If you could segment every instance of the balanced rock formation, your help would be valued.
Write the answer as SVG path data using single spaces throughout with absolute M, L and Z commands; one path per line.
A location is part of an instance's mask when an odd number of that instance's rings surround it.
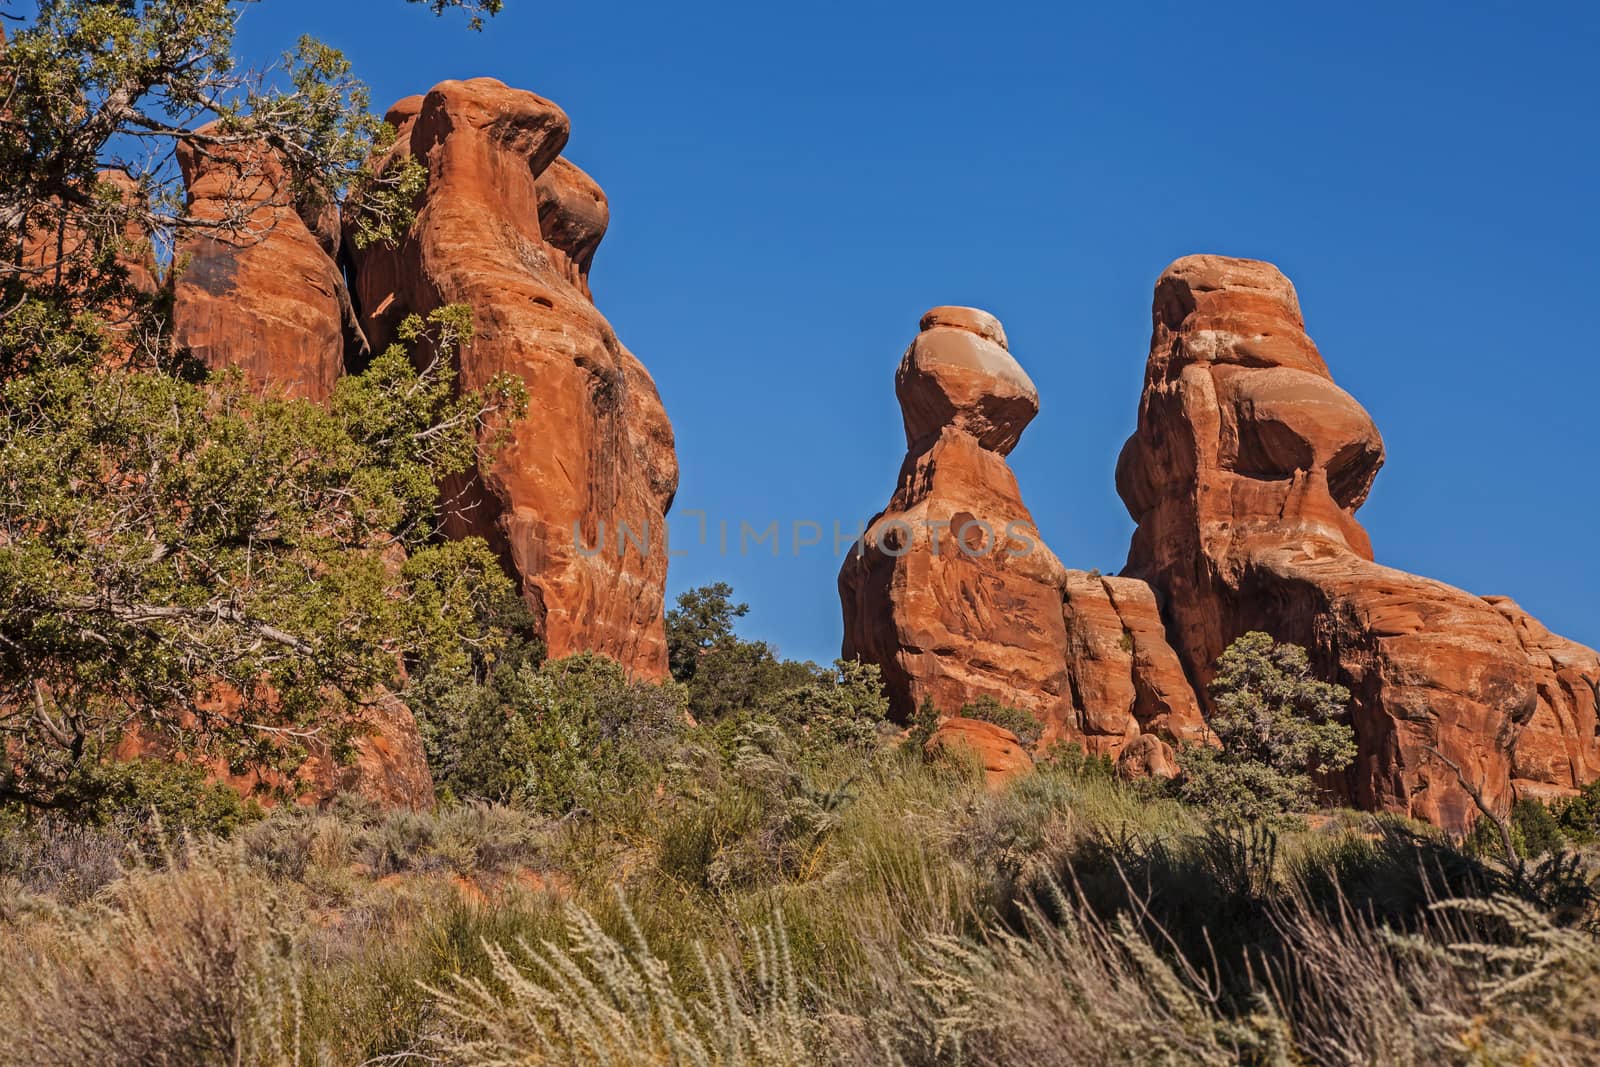
M 1171 649 L 1165 646 L 1152 592 L 1135 580 L 1102 578 L 1066 569 L 1039 536 L 1006 458 L 1039 408 L 1036 388 L 1008 349 L 1006 335 L 996 318 L 973 308 L 941 307 L 928 311 L 895 376 L 909 450 L 888 508 L 875 517 L 842 566 L 838 582 L 844 616 L 843 655 L 879 665 L 895 716 L 907 720 L 926 699 L 947 716 L 984 695 L 1033 713 L 1045 726 L 1042 742 L 1077 742 L 1093 753 L 1117 756 L 1127 743 L 1148 730 L 1182 741 L 1202 732 L 1198 706 Z
M 588 269 L 609 217 L 604 195 L 587 175 L 559 156 L 568 137 L 568 117 L 551 101 L 487 78 L 442 82 L 424 96 L 402 99 L 388 114 L 399 135 L 382 167 L 408 156 L 425 164 L 429 180 L 414 223 L 401 241 L 354 250 L 356 304 L 373 349 L 389 344 L 401 319 L 449 304 L 465 304 L 474 312 L 474 340 L 459 356 L 462 388 L 478 389 L 507 371 L 527 383 L 530 410 L 484 467 L 462 485 L 446 485 L 448 534 L 484 536 L 518 580 L 553 657 L 587 649 L 606 654 L 645 677 L 667 674 L 663 605 L 666 566 L 665 517 L 678 483 L 672 431 L 652 379 L 589 300 Z
M 1138 525 L 1125 574 L 1150 582 L 1162 599 L 1168 631 L 1191 677 L 1204 683 L 1228 642 L 1253 629 L 1308 647 L 1315 668 L 1351 688 L 1359 755 L 1349 771 L 1330 785 L 1344 800 L 1364 809 L 1395 811 L 1461 829 L 1478 817 L 1471 789 L 1496 811 L 1506 811 L 1515 793 L 1564 793 L 1600 774 L 1594 701 L 1600 666 L 1594 652 L 1551 635 L 1508 600 L 1492 601 L 1375 563 L 1369 539 L 1355 518 L 1385 457 L 1382 439 L 1367 411 L 1337 385 L 1308 335 L 1293 285 L 1270 263 L 1194 255 L 1170 265 L 1155 286 L 1152 339 L 1136 431 L 1125 447 L 1117 469 L 1118 490 Z
M 186 185 L 189 215 L 218 225 L 212 232 L 198 231 L 177 249 L 178 272 L 174 292 L 173 327 L 175 341 L 211 368 L 238 366 L 253 385 L 279 387 L 287 394 L 323 402 L 344 370 L 347 344 L 359 345 L 349 295 L 335 258 L 339 233 L 336 208 L 294 202 L 289 174 L 280 155 L 262 142 L 220 143 L 206 140 L 221 129 L 214 124 L 198 130 L 199 137 L 179 143 L 177 155 Z

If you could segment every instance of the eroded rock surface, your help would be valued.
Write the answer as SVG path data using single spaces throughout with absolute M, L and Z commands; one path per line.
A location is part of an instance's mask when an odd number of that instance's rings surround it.
M 589 177 L 559 156 L 568 137 L 568 117 L 552 102 L 488 78 L 443 82 L 423 96 L 403 99 L 388 114 L 400 131 L 389 160 L 410 155 L 425 164 L 429 177 L 416 222 L 397 246 L 375 245 L 354 252 L 357 307 L 374 350 L 390 342 L 401 319 L 453 303 L 473 309 L 475 338 L 460 356 L 460 383 L 474 390 L 504 371 L 522 378 L 530 393 L 530 409 L 488 466 L 462 484 L 446 485 L 447 533 L 482 536 L 499 552 L 519 581 L 553 657 L 587 649 L 606 654 L 645 677 L 666 675 L 663 605 L 666 565 L 665 518 L 678 482 L 672 431 L 652 380 L 589 299 L 588 269 L 609 217 L 604 195 Z
M 1197 704 L 1172 650 L 1165 645 L 1154 596 L 1143 583 L 1067 570 L 1039 535 L 1006 459 L 1039 409 L 1036 388 L 1010 352 L 1004 330 L 993 316 L 973 308 L 939 307 L 928 312 L 895 377 L 909 447 L 894 495 L 842 566 L 838 582 L 844 614 L 843 656 L 878 664 L 884 674 L 893 713 L 905 720 L 927 699 L 945 716 L 984 696 L 1032 712 L 1044 724 L 1043 747 L 1058 739 L 1115 758 L 1127 743 L 1148 730 L 1185 740 L 1202 730 Z
M 1156 285 L 1151 346 L 1136 432 L 1125 447 L 1116 472 L 1119 491 L 1138 525 L 1125 574 L 1148 581 L 1162 596 L 1168 632 L 1191 678 L 1203 684 L 1228 642 L 1253 629 L 1308 647 L 1317 670 L 1352 689 L 1359 756 L 1333 789 L 1357 807 L 1398 811 L 1455 829 L 1476 819 L 1476 807 L 1446 762 L 1455 763 L 1494 809 L 1506 810 L 1516 789 L 1562 793 L 1600 773 L 1593 694 L 1600 675 L 1594 652 L 1554 637 L 1508 601 L 1492 601 L 1375 563 L 1369 538 L 1355 518 L 1384 459 L 1383 440 L 1366 410 L 1338 386 L 1305 329 L 1294 286 L 1270 263 L 1193 255 L 1170 265 Z
M 1015 734 L 1001 726 L 985 721 L 956 716 L 944 718 L 924 746 L 927 754 L 944 753 L 958 759 L 973 760 L 980 766 L 990 787 L 997 788 L 1012 780 L 1033 770 L 1034 762 Z
M 339 229 L 333 205 L 295 204 L 283 159 L 263 143 L 217 144 L 196 140 L 179 143 L 178 154 L 192 216 L 219 225 L 211 232 L 197 231 L 177 249 L 178 270 L 174 291 L 173 338 L 211 368 L 239 367 L 253 385 L 281 387 L 289 395 L 325 401 L 344 369 L 347 345 L 359 345 L 348 294 L 335 258 Z M 197 131 L 205 135 L 219 130 L 214 124 Z

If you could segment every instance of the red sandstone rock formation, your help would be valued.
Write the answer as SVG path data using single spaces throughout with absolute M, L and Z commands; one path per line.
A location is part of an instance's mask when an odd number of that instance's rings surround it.
M 1600 774 L 1594 696 L 1600 669 L 1594 652 L 1552 636 L 1508 601 L 1491 601 L 1374 563 L 1369 538 L 1354 518 L 1384 458 L 1381 436 L 1363 407 L 1336 385 L 1304 326 L 1295 290 L 1269 263 L 1195 255 L 1173 263 L 1156 284 L 1152 342 L 1136 432 L 1125 447 L 1117 472 L 1118 489 L 1138 524 L 1125 574 L 1146 580 L 1162 595 L 1168 632 L 1193 678 L 1204 682 L 1225 645 L 1246 631 L 1258 629 L 1309 648 L 1316 668 L 1352 689 L 1359 756 L 1334 789 L 1361 808 L 1394 810 L 1457 829 L 1476 819 L 1476 808 L 1454 773 L 1431 749 L 1458 765 L 1494 808 L 1505 811 L 1516 788 L 1530 793 L 1561 793 Z
M 330 745 L 313 738 L 307 742 L 308 755 L 292 774 L 257 767 L 237 773 L 224 758 L 208 758 L 204 753 L 178 752 L 135 727 L 124 732 L 113 752 L 113 759 L 181 759 L 205 763 L 210 777 L 243 795 L 271 804 L 284 796 L 303 806 L 320 806 L 347 792 L 386 808 L 431 809 L 435 802 L 434 784 L 413 714 L 400 698 L 386 692 L 359 712 L 360 725 L 350 758 L 336 758 Z M 227 711 L 237 705 L 237 697 L 220 693 L 212 698 L 212 710 Z
M 142 191 L 136 181 L 122 170 L 110 169 L 99 171 L 96 181 L 112 190 L 122 203 L 109 217 L 89 219 L 92 208 L 63 209 L 58 201 L 36 207 L 25 228 L 18 266 L 29 275 L 30 285 L 48 286 L 58 284 L 78 292 L 93 291 L 95 302 L 89 309 L 101 319 L 117 342 L 111 346 L 110 360 L 121 361 L 133 356 L 146 307 L 144 298 L 157 294 L 153 254 L 148 235 L 139 223 L 137 207 Z M 108 248 L 115 264 L 123 273 L 120 278 L 103 275 L 93 265 Z M 110 294 L 102 285 L 111 281 Z
M 178 276 L 175 284 L 173 326 L 175 340 L 212 368 L 239 366 L 251 383 L 281 387 L 289 394 L 325 401 L 342 371 L 353 318 L 342 275 L 334 259 L 339 229 L 332 207 L 304 210 L 292 201 L 289 177 L 280 157 L 264 144 L 215 144 L 199 139 L 180 143 L 177 155 L 187 188 L 189 215 L 221 225 L 212 232 L 198 231 L 177 249 Z M 203 135 L 219 131 L 214 124 L 197 131 Z
M 666 563 L 664 518 L 678 483 L 672 432 L 652 380 L 589 300 L 587 273 L 608 219 L 605 197 L 587 175 L 558 156 L 567 141 L 568 119 L 556 104 L 482 77 L 441 83 L 425 95 L 399 101 L 387 116 L 401 131 L 389 160 L 409 155 L 425 163 L 430 177 L 416 222 L 397 247 L 378 245 L 355 251 L 357 304 L 373 347 L 386 345 L 402 317 L 458 302 L 474 309 L 475 339 L 459 360 L 463 387 L 479 388 L 500 372 L 517 374 L 530 389 L 530 410 L 488 467 L 466 485 L 446 486 L 454 505 L 446 527 L 453 535 L 481 534 L 498 550 L 518 579 L 554 657 L 585 649 L 605 653 L 646 677 L 666 675 L 663 605 Z M 648 539 L 646 552 L 625 541 L 624 524 L 633 538 Z
M 365 349 L 341 271 L 336 263 L 341 233 L 337 208 L 329 202 L 293 201 L 288 173 L 280 156 L 262 143 L 214 144 L 203 139 L 221 128 L 212 124 L 177 149 L 191 217 L 222 224 L 213 232 L 198 231 L 177 249 L 179 270 L 174 286 L 173 339 L 213 369 L 239 367 L 250 384 L 319 402 L 327 401 L 349 355 Z M 246 793 L 270 789 L 292 792 L 304 803 L 322 802 L 345 790 L 386 806 L 431 807 L 434 789 L 414 717 L 398 698 L 386 693 L 364 713 L 366 730 L 355 740 L 353 759 L 343 764 L 318 747 L 290 782 L 277 776 L 233 775 L 219 764 L 218 777 Z
M 1034 762 L 1013 732 L 990 722 L 954 716 L 942 720 L 923 748 L 930 755 L 943 752 L 960 759 L 973 759 L 983 768 L 988 786 L 994 789 L 1033 770 Z
M 843 655 L 880 665 L 895 715 L 906 720 L 926 698 L 947 715 L 984 695 L 1034 713 L 1046 727 L 1042 741 L 1075 741 L 1094 753 L 1114 756 L 1145 730 L 1182 740 L 1198 737 L 1202 729 L 1197 704 L 1172 650 L 1166 647 L 1153 593 L 1141 583 L 1066 570 L 1040 537 L 1005 458 L 1039 408 L 1035 387 L 1009 352 L 1000 322 L 975 308 L 940 307 L 923 316 L 921 331 L 903 357 L 896 380 L 909 445 L 896 492 L 840 569 L 839 587 L 844 614 Z

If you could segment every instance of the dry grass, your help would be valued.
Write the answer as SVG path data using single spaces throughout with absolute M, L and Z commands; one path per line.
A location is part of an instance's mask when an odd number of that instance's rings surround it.
M 1600 1061 L 1600 964 L 1591 899 L 1572 878 L 1513 877 L 1422 828 L 1364 818 L 1274 838 L 1209 828 L 1194 812 L 1103 779 L 1044 772 L 997 796 L 961 772 L 888 759 L 703 781 L 693 790 L 641 797 L 611 820 L 547 820 L 507 808 L 461 808 L 430 815 L 280 812 L 229 841 L 204 841 L 151 864 L 121 868 L 114 838 L 79 845 L 6 840 L 7 905 L 0 911 L 0 1061 L 8 1064 L 748 1064 L 849 1063 L 958 1064 L 1580 1064 Z

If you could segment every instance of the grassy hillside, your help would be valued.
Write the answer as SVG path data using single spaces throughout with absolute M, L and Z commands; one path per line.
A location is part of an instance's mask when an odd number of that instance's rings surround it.
M 1097 762 L 1064 760 L 995 793 L 972 767 L 930 761 L 885 737 L 819 739 L 818 729 L 751 714 L 650 740 L 648 752 L 559 812 L 523 799 L 514 805 L 456 801 L 431 814 L 377 813 L 346 802 L 325 813 L 278 809 L 222 837 L 178 829 L 193 808 L 169 803 L 165 822 L 126 808 L 97 825 L 12 822 L 0 842 L 0 1023 L 7 1064 L 1018 1063 L 1591 1063 L 1600 1058 L 1600 953 L 1582 855 L 1513 868 L 1415 824 L 1338 812 L 1278 833 L 1212 824 L 1201 811 L 1109 777 Z

